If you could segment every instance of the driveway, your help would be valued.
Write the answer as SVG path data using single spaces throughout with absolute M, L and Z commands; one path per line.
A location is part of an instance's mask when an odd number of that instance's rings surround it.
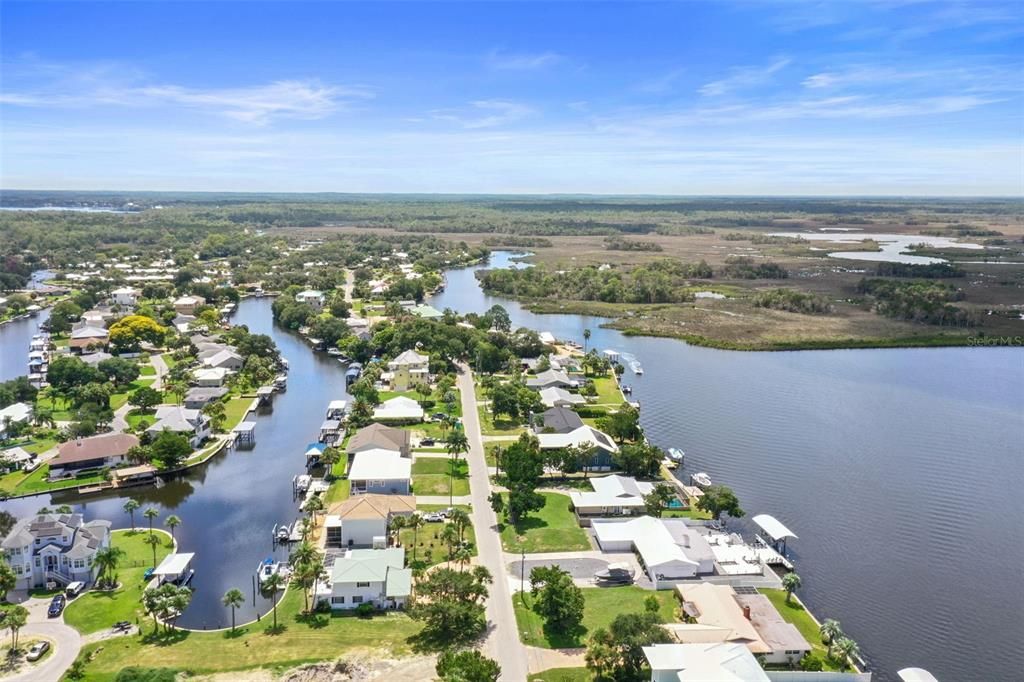
M 77 631 L 63 623 L 63 618 L 49 619 L 46 614 L 50 599 L 31 598 L 21 603 L 29 610 L 28 624 L 21 629 L 19 637 L 27 637 L 36 636 L 50 639 L 54 650 L 44 663 L 17 675 L 5 678 L 5 681 L 30 682 L 58 682 L 77 657 L 82 645 L 82 639 Z

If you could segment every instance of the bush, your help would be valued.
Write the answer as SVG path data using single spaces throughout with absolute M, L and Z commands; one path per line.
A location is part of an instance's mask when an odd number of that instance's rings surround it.
M 332 609 L 331 608 L 330 603 L 327 599 L 323 598 L 318 600 L 314 608 L 314 613 L 319 613 L 326 614 L 331 613 Z
M 824 663 L 818 654 L 814 653 L 810 653 L 803 658 L 800 663 L 800 670 L 811 672 L 820 671 L 824 670 Z
M 358 605 L 354 610 L 356 615 L 361 618 L 369 618 L 375 613 L 376 609 L 372 604 L 364 602 Z

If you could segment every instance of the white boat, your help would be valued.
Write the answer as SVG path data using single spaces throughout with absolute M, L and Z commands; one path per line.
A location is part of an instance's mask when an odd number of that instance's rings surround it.
M 258 580 L 261 585 L 273 575 L 281 573 L 283 569 L 283 564 L 276 562 L 273 558 L 269 557 L 261 562 L 258 568 L 257 577 Z
M 276 532 L 276 539 L 280 542 L 287 542 L 290 536 L 290 529 L 287 524 L 283 524 L 279 526 Z
M 691 479 L 694 484 L 703 489 L 708 487 L 712 484 L 710 478 L 708 474 L 704 472 L 699 472 L 691 475 Z
M 312 479 L 311 475 L 303 474 L 296 477 L 295 486 L 296 491 L 300 493 L 305 493 L 309 489 Z
M 684 461 L 685 453 L 681 450 L 674 447 L 668 448 L 668 457 L 677 463 L 683 463 Z
M 634 374 L 638 376 L 642 376 L 644 372 L 642 366 L 640 362 L 635 360 L 630 363 L 630 367 Z
M 336 347 L 331 347 L 326 350 L 328 355 L 337 357 L 343 354 L 341 350 Z

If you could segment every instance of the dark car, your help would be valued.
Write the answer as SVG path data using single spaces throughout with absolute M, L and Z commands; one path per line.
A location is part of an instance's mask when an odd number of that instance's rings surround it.
M 432 438 L 423 438 L 420 442 L 420 446 L 425 447 L 434 446 L 436 441 Z
M 63 594 L 59 594 L 54 596 L 48 609 L 48 617 L 56 617 L 60 616 L 66 604 L 66 599 Z

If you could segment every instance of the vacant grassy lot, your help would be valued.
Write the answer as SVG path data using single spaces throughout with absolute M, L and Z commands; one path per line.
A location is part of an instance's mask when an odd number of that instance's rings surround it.
M 451 473 L 451 486 L 452 494 L 456 496 L 469 495 L 468 463 L 461 459 L 452 461 L 447 458 L 433 457 L 422 457 L 416 459 L 412 467 L 414 491 L 416 495 L 449 495 L 449 479 Z
M 304 663 L 334 658 L 355 651 L 377 652 L 381 655 L 401 656 L 410 653 L 409 638 L 419 631 L 420 625 L 403 614 L 395 613 L 364 619 L 351 615 L 301 615 L 303 597 L 299 590 L 289 590 L 282 599 L 278 608 L 279 631 L 272 631 L 269 613 L 261 622 L 241 627 L 235 632 L 193 632 L 177 631 L 154 638 L 150 634 L 151 622 L 144 637 L 126 637 L 90 644 L 83 648 L 83 655 L 96 655 L 85 667 L 86 679 L 92 682 L 112 682 L 121 669 L 128 666 L 167 667 L 199 674 L 234 672 L 263 667 L 279 672 Z
M 448 546 L 440 540 L 440 535 L 446 523 L 429 522 L 422 525 L 417 531 L 414 543 L 414 534 L 411 528 L 404 528 L 399 531 L 400 544 L 406 548 L 407 560 L 412 563 L 415 549 L 415 560 L 430 565 L 442 563 L 447 560 L 448 552 Z M 471 524 L 465 529 L 464 542 L 468 543 L 472 556 L 477 555 L 475 532 Z M 443 505 L 416 505 L 420 511 L 432 511 L 447 508 Z M 469 513 L 470 509 L 469 505 L 455 505 L 455 507 Z
M 111 592 L 92 590 L 81 595 L 69 603 L 64 614 L 65 622 L 85 634 L 91 633 L 110 628 L 113 623 L 123 620 L 132 621 L 144 621 L 146 616 L 140 601 L 145 586 L 143 575 L 146 569 L 152 566 L 153 555 L 152 548 L 144 542 L 149 530 L 119 530 L 112 534 L 113 546 L 121 548 L 125 553 L 116 572 L 121 587 Z M 170 536 L 162 531 L 155 531 L 163 542 L 157 547 L 157 563 L 171 552 L 172 544 Z
M 610 376 L 598 377 L 593 379 L 594 385 L 597 390 L 596 404 L 605 405 L 620 406 L 624 401 L 616 379 Z
M 587 638 L 597 629 L 607 627 L 618 614 L 644 612 L 647 597 L 653 595 L 659 602 L 659 615 L 663 623 L 678 621 L 676 615 L 678 604 L 671 590 L 655 591 L 645 590 L 635 586 L 604 588 L 582 588 L 585 600 L 583 623 L 577 632 L 546 631 L 543 619 L 532 610 L 533 598 L 528 592 L 515 595 L 513 599 L 518 627 L 524 644 L 545 648 L 560 648 L 585 646 Z
M 49 465 L 43 464 L 28 475 L 18 472 L 0 478 L 0 490 L 9 495 L 22 495 L 38 493 L 61 489 L 70 487 L 104 482 L 104 477 L 100 474 L 65 480 L 52 483 L 48 481 Z
M 575 516 L 569 508 L 569 498 L 565 495 L 554 493 L 541 493 L 545 499 L 545 506 L 540 510 L 531 514 L 517 526 L 505 523 L 499 523 L 503 548 L 510 552 L 521 552 L 521 546 L 517 536 L 524 536 L 525 552 L 532 553 L 563 551 L 581 551 L 590 550 L 591 546 L 586 534 L 579 526 Z
M 224 427 L 225 431 L 229 431 L 240 423 L 247 412 L 253 401 L 252 398 L 240 398 L 232 398 L 227 401 L 225 405 L 225 420 Z
M 512 420 L 503 414 L 499 419 L 495 420 L 491 411 L 489 402 L 477 405 L 481 431 L 483 435 L 517 435 L 526 431 L 526 426 L 521 422 L 517 420 Z

